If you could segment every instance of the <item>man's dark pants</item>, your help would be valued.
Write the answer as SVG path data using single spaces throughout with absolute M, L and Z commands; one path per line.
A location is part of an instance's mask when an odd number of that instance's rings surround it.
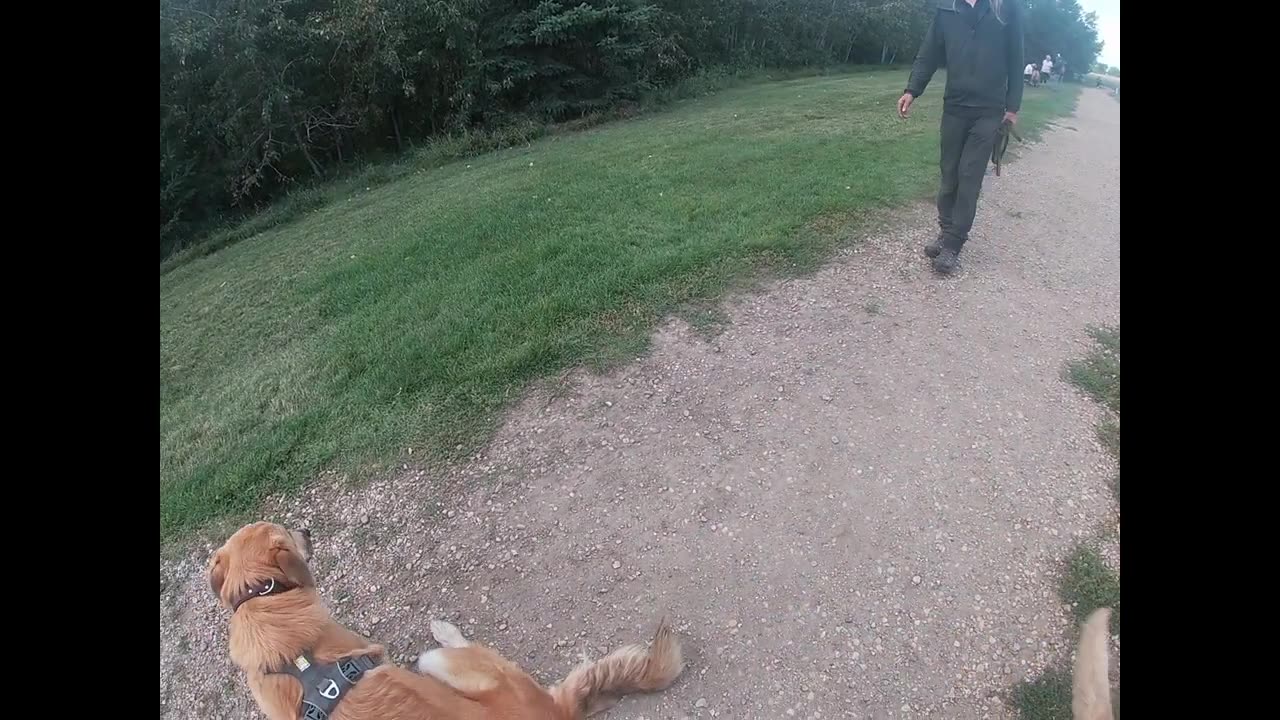
M 990 160 L 996 136 L 1003 118 L 1003 113 L 943 113 L 941 124 L 941 182 L 937 202 L 939 222 L 945 247 L 959 251 L 967 239 L 973 224 L 986 167 Z

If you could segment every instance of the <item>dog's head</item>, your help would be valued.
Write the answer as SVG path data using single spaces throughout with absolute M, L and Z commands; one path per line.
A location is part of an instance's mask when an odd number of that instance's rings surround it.
M 231 536 L 211 557 L 208 572 L 211 588 L 224 607 L 235 609 L 247 597 L 289 587 L 315 588 L 315 580 L 307 564 L 311 558 L 312 548 L 309 530 L 290 530 L 272 523 L 258 522 L 243 527 Z M 271 588 L 266 592 L 257 592 L 265 588 Z

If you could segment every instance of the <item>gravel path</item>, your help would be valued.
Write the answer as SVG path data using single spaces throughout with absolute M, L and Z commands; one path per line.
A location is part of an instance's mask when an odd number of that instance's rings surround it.
M 1059 379 L 1063 364 L 1088 352 L 1086 325 L 1119 321 L 1119 105 L 1101 91 L 1085 91 L 1078 111 L 997 178 L 989 178 L 962 274 L 947 280 L 934 276 L 918 249 L 935 229 L 928 205 L 905 211 L 895 231 L 859 244 L 812 277 L 778 282 L 725 305 L 733 322 L 711 341 L 675 320 L 659 330 L 651 354 L 608 376 L 581 375 L 529 394 L 481 457 L 441 479 L 413 469 L 353 491 L 330 481 L 269 509 L 269 517 L 315 529 L 318 579 L 339 619 L 407 657 L 426 643 L 430 618 L 447 618 L 550 682 L 569 669 L 578 656 L 647 637 L 662 612 L 669 612 L 685 635 L 689 670 L 670 692 L 622 702 L 608 718 L 999 718 L 1013 716 L 1000 698 L 1016 681 L 1069 654 L 1070 614 L 1055 597 L 1055 575 L 1074 538 L 1091 535 L 1114 505 L 1106 484 L 1115 466 L 1093 437 L 1099 409 Z M 201 545 L 183 559 L 161 561 L 160 715 L 175 718 L 246 718 L 259 716 L 225 655 L 225 614 L 214 607 L 202 571 L 211 546 Z

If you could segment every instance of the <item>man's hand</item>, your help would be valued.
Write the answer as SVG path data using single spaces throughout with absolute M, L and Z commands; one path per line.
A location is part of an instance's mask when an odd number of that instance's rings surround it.
M 914 99 L 913 95 L 909 93 L 904 93 L 899 100 L 897 107 L 900 118 L 907 119 L 910 113 L 910 109 Z
M 1003 118 L 1003 122 L 1007 123 L 1011 125 L 1016 125 L 1018 118 L 1017 112 L 1006 112 Z

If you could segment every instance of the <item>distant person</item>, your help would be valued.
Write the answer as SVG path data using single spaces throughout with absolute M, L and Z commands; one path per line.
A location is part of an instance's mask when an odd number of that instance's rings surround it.
M 1028 63 L 1024 68 L 1023 72 L 1024 82 L 1029 85 L 1033 84 L 1033 81 L 1036 71 L 1034 63 Z
M 1046 55 L 1042 62 L 1040 67 L 1042 79 L 1044 82 L 1048 82 L 1051 78 L 1054 64 L 1050 55 Z
M 1054 56 L 1053 65 L 1053 71 L 1056 80 L 1059 84 L 1063 81 L 1066 67 L 1059 52 Z
M 913 65 L 908 85 L 897 106 L 900 118 L 907 119 L 914 100 L 922 94 L 940 64 L 948 68 L 940 129 L 940 188 L 937 200 L 940 235 L 923 249 L 938 273 L 953 273 L 959 266 L 959 254 L 973 225 L 984 175 L 1002 123 L 1015 124 L 1023 95 L 1024 43 L 1022 8 L 1016 0 L 941 0 L 937 5 Z

